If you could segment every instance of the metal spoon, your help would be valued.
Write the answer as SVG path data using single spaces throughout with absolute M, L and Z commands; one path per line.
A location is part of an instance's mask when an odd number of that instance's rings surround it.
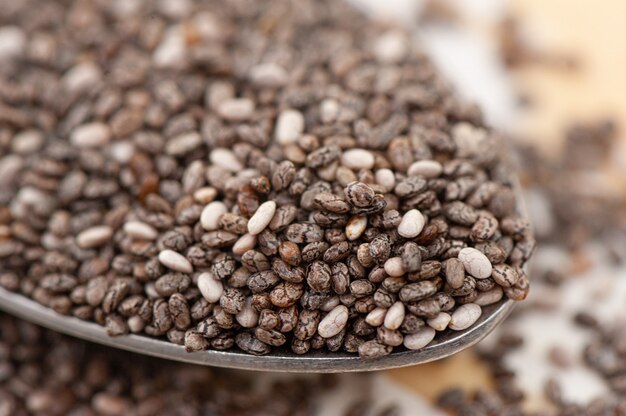
M 15 316 L 55 331 L 104 345 L 151 356 L 195 364 L 249 370 L 288 372 L 331 373 L 381 370 L 409 366 L 438 360 L 452 355 L 476 344 L 497 327 L 510 314 L 515 302 L 505 298 L 495 304 L 483 307 L 483 313 L 477 322 L 468 329 L 460 331 L 447 330 L 438 334 L 433 342 L 420 350 L 412 351 L 401 351 L 376 359 L 364 360 L 355 355 L 341 352 L 312 351 L 304 355 L 298 355 L 286 349 L 278 349 L 266 356 L 255 356 L 239 351 L 221 351 L 211 350 L 189 353 L 181 346 L 162 340 L 139 335 L 129 335 L 114 337 L 108 336 L 102 326 L 73 317 L 61 315 L 22 295 L 10 292 L 0 287 L 0 309 Z M 523 202 L 520 187 L 516 179 L 513 183 L 518 202 L 518 209 L 524 216 L 526 212 Z
M 62 333 L 105 345 L 152 356 L 196 364 L 240 369 L 289 372 L 321 372 L 325 373 L 380 370 L 424 363 L 447 357 L 463 350 L 479 342 L 504 320 L 514 305 L 513 301 L 505 299 L 496 304 L 484 307 L 482 316 L 474 326 L 462 331 L 449 330 L 439 334 L 431 344 L 421 350 L 396 352 L 378 359 L 364 360 L 355 355 L 338 352 L 313 351 L 301 356 L 285 349 L 280 349 L 266 356 L 256 356 L 238 351 L 219 351 L 211 350 L 189 353 L 181 346 L 162 340 L 139 335 L 128 335 L 116 337 L 109 337 L 102 326 L 73 317 L 61 315 L 23 296 L 0 288 L 0 309 L 20 318 Z

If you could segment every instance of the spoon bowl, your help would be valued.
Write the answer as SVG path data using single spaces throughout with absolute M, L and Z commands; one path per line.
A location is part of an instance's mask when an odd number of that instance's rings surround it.
M 188 353 L 183 346 L 172 343 L 166 340 L 133 334 L 113 337 L 107 335 L 104 328 L 96 323 L 84 321 L 74 317 L 61 315 L 22 295 L 8 291 L 0 287 L 0 309 L 17 317 L 58 332 L 100 344 L 150 356 L 194 364 L 245 370 L 308 373 L 331 373 L 372 371 L 403 367 L 432 362 L 452 355 L 473 346 L 494 330 L 512 312 L 515 302 L 505 297 L 497 303 L 482 307 L 482 314 L 475 324 L 465 330 L 455 331 L 448 329 L 439 333 L 430 344 L 419 350 L 400 350 L 376 359 L 361 359 L 357 355 L 343 352 L 311 351 L 304 355 L 298 355 L 285 348 L 274 349 L 270 354 L 262 356 L 251 355 L 236 349 L 225 351 L 210 350 Z M 527 212 L 522 195 L 521 187 L 517 178 L 513 177 L 511 184 L 516 194 L 519 213 L 527 218 Z

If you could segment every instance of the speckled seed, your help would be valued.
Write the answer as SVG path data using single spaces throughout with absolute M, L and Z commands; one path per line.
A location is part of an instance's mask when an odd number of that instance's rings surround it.
M 362 235 L 365 230 L 367 226 L 367 215 L 356 215 L 351 217 L 346 225 L 345 232 L 348 239 L 352 241 L 358 239 Z
M 518 269 L 518 274 L 520 277 L 516 284 L 509 288 L 503 288 L 504 292 L 508 298 L 515 301 L 519 301 L 523 300 L 528 296 L 529 290 L 529 281 L 527 277 L 523 272 L 523 271 Z
M 288 241 L 284 241 L 279 243 L 278 251 L 280 256 L 283 261 L 292 266 L 298 266 L 302 260 L 301 253 L 299 246 L 295 243 Z
M 90 123 L 81 125 L 75 128 L 71 134 L 70 139 L 71 144 L 80 148 L 92 148 L 101 147 L 109 143 L 111 136 L 111 131 L 108 125 L 99 122 Z
M 257 240 L 257 236 L 252 234 L 246 233 L 239 238 L 235 243 L 232 248 L 233 254 L 240 256 L 247 252 L 247 251 L 252 249 L 256 246 Z
M 189 273 L 193 272 L 193 268 L 190 262 L 182 255 L 172 250 L 167 249 L 159 252 L 158 258 L 161 263 L 162 264 L 170 269 L 184 273 Z
M 480 306 L 476 304 L 472 303 L 468 303 L 458 307 L 451 315 L 451 319 L 449 324 L 449 328 L 453 330 L 463 330 L 468 328 L 476 322 L 482 314 L 482 310 Z
M 383 187 L 387 192 L 391 192 L 394 188 L 396 183 L 395 176 L 392 170 L 384 168 L 386 169 L 378 169 L 375 174 L 375 179 L 377 184 Z
M 234 153 L 230 149 L 220 148 L 216 148 L 211 151 L 210 158 L 211 163 L 228 171 L 233 172 L 237 172 L 242 171 L 244 167 L 241 163 L 236 157 Z
M 473 303 L 482 306 L 490 305 L 498 302 L 502 299 L 503 295 L 503 291 L 502 287 L 496 285 L 494 288 L 484 292 L 479 292 L 478 296 Z
M 441 312 L 435 317 L 426 321 L 429 326 L 437 331 L 442 331 L 447 328 L 449 324 L 451 319 L 451 315 L 445 312 Z
M 344 305 L 338 305 L 325 316 L 320 322 L 318 326 L 318 334 L 324 338 L 329 338 L 335 336 L 343 330 L 348 320 L 349 314 L 348 308 Z
M 337 195 L 330 192 L 322 192 L 317 194 L 314 198 L 315 204 L 319 206 L 322 210 L 334 213 L 343 214 L 350 212 L 351 207 L 344 199 Z
M 200 351 L 208 349 L 209 345 L 208 340 L 201 334 L 197 332 L 193 331 L 186 331 L 184 339 L 184 344 L 186 352 L 193 352 Z
M 203 228 L 208 231 L 218 230 L 219 219 L 222 214 L 228 212 L 228 208 L 223 202 L 219 201 L 214 201 L 206 205 L 202 211 L 200 218 L 200 222 Z
M 374 165 L 375 161 L 374 155 L 370 151 L 363 149 L 351 149 L 345 151 L 341 157 L 341 161 L 342 165 L 349 168 L 354 170 L 367 169 L 372 169 Z
M 202 295 L 208 302 L 213 303 L 217 303 L 222 295 L 224 290 L 223 284 L 220 280 L 216 279 L 212 273 L 206 272 L 199 275 L 197 281 L 197 285 Z
M 260 233 L 265 229 L 272 219 L 276 210 L 276 203 L 273 201 L 267 201 L 262 204 L 259 207 L 251 218 L 248 222 L 248 232 L 253 235 L 256 235 Z
M 369 312 L 365 319 L 365 322 L 372 326 L 377 327 L 384 323 L 386 314 L 388 309 L 385 308 L 378 307 Z
M 480 251 L 474 248 L 466 247 L 459 252 L 458 257 L 464 265 L 465 269 L 468 273 L 476 278 L 481 279 L 487 278 L 491 276 L 493 268 L 487 257 Z
M 393 348 L 392 346 L 386 345 L 380 343 L 376 340 L 372 340 L 362 343 L 358 348 L 359 357 L 363 359 L 373 359 L 385 356 L 390 354 Z
M 401 326 L 405 316 L 405 306 L 401 301 L 397 301 L 390 307 L 384 319 L 384 326 L 391 330 L 396 330 Z
M 418 350 L 424 347 L 430 343 L 434 339 L 436 332 L 433 328 L 427 326 L 420 329 L 413 334 L 407 335 L 404 337 L 403 344 L 407 349 L 414 350 Z
M 384 264 L 384 269 L 387 274 L 392 277 L 398 277 L 404 275 L 405 271 L 401 257 L 392 257 L 387 260 Z
M 411 209 L 405 213 L 399 225 L 397 230 L 399 235 L 406 238 L 414 238 L 418 236 L 424 227 L 425 223 L 425 219 L 421 212 L 416 209 Z
M 419 272 L 422 266 L 421 249 L 416 243 L 412 242 L 408 242 L 402 247 L 402 251 L 400 257 L 402 258 L 403 264 L 405 270 L 410 273 Z
M 348 184 L 344 190 L 345 195 L 347 199 L 353 206 L 358 207 L 367 207 L 371 206 L 375 199 L 376 194 L 373 189 L 366 184 L 362 182 L 355 181 Z
M 81 248 L 85 248 L 85 249 L 98 247 L 108 242 L 111 238 L 113 234 L 112 227 L 102 225 L 89 228 L 83 231 L 77 235 L 76 240 L 76 244 Z
M 238 347 L 244 351 L 250 354 L 257 355 L 263 355 L 268 354 L 271 350 L 270 346 L 262 342 L 248 332 L 244 332 L 236 335 L 235 337 L 235 341 Z
M 428 179 L 437 177 L 442 174 L 443 169 L 442 165 L 438 162 L 433 160 L 422 160 L 413 163 L 409 168 L 407 172 L 408 176 L 420 176 Z
M 158 231 L 151 226 L 143 222 L 137 221 L 129 221 L 124 224 L 123 229 L 129 236 L 136 239 L 147 240 L 155 240 L 158 236 Z
M 305 120 L 303 114 L 296 110 L 289 109 L 282 111 L 277 120 L 275 131 L 275 138 L 279 144 L 286 145 L 295 143 L 303 133 L 305 125 Z
M 519 280 L 519 276 L 515 269 L 509 265 L 503 264 L 493 265 L 493 270 L 491 276 L 495 282 L 499 285 L 503 287 L 510 287 L 514 285 Z
M 455 258 L 451 258 L 446 261 L 445 266 L 445 273 L 446 281 L 451 288 L 456 289 L 460 288 L 463 285 L 465 277 L 465 269 L 463 263 L 459 259 Z

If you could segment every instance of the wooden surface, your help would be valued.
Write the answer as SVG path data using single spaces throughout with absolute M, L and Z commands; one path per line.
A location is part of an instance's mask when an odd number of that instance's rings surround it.
M 388 371 L 389 376 L 396 381 L 416 391 L 419 395 L 434 400 L 444 389 L 452 387 L 460 387 L 468 391 L 472 391 L 479 387 L 493 387 L 488 371 L 471 350 L 467 350 L 449 358 L 435 362 L 418 366 L 398 369 Z
M 569 71 L 541 64 L 530 64 L 513 71 L 515 81 L 522 91 L 532 97 L 533 105 L 520 114 L 514 129 L 532 140 L 548 153 L 557 151 L 561 146 L 563 128 L 574 120 L 583 122 L 611 116 L 622 126 L 626 125 L 626 0 L 511 0 L 507 6 L 513 15 L 519 18 L 530 42 L 542 50 L 568 54 L 576 58 L 579 63 L 578 70 Z M 445 388 L 458 386 L 473 390 L 479 387 L 488 387 L 491 383 L 488 372 L 471 351 L 466 351 L 450 359 L 417 367 L 388 371 L 389 376 L 423 396 L 432 399 Z M 621 154 L 626 156 L 626 141 L 622 140 Z

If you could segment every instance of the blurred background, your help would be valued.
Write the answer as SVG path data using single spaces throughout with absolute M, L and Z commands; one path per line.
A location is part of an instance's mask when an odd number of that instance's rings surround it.
M 417 36 L 465 97 L 480 102 L 488 120 L 507 135 L 526 191 L 527 206 L 540 243 L 531 268 L 532 289 L 529 301 L 518 306 L 513 316 L 481 345 L 447 360 L 415 368 L 391 371 L 388 376 L 430 401 L 449 402 L 458 387 L 464 390 L 466 403 L 478 401 L 471 393 L 483 389 L 497 392 L 525 414 L 624 414 L 626 391 L 626 269 L 623 264 L 626 247 L 626 143 L 621 127 L 626 121 L 626 98 L 623 93 L 626 64 L 626 39 L 621 17 L 626 11 L 626 3 L 619 1 L 474 0 L 470 1 L 385 2 L 386 9 L 372 1 L 359 1 L 377 17 L 406 19 L 400 9 L 416 8 L 417 22 L 404 22 L 416 27 Z M 453 406 L 447 408 L 454 414 L 464 414 Z

